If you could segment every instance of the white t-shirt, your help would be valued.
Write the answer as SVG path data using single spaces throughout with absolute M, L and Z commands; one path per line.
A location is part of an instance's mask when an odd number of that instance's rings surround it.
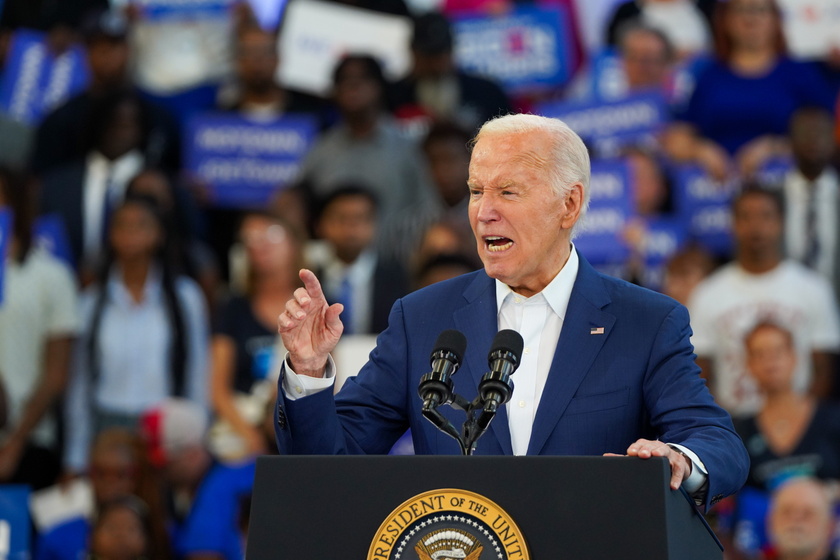
M 10 414 L 8 428 L 13 429 L 18 423 L 24 408 L 41 377 L 44 365 L 44 345 L 50 337 L 74 336 L 80 328 L 77 313 L 77 291 L 75 282 L 68 268 L 44 250 L 33 248 L 22 265 L 11 259 L 6 260 L 3 300 L 0 306 L 0 374 L 7 393 Z M 44 445 L 51 445 L 54 441 L 55 428 L 52 419 L 44 418 L 32 435 L 32 440 Z
M 795 339 L 798 363 L 794 378 L 795 386 L 798 390 L 805 390 L 809 386 L 812 372 L 811 351 L 836 351 L 840 345 L 840 323 L 836 302 L 830 285 L 823 277 L 792 260 L 786 260 L 773 270 L 763 274 L 750 274 L 735 263 L 728 264 L 698 285 L 689 303 L 693 333 L 692 342 L 698 355 L 712 360 L 715 385 L 712 389 L 718 402 L 733 414 L 747 414 L 756 412 L 760 406 L 761 400 L 754 382 L 746 370 L 743 337 L 760 321 L 771 321 L 789 329 Z

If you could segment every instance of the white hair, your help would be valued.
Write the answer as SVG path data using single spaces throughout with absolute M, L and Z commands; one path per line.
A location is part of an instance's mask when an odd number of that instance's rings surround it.
M 568 195 L 572 186 L 578 183 L 582 185 L 583 199 L 580 215 L 572 231 L 574 237 L 589 207 L 590 193 L 590 160 L 588 150 L 581 138 L 564 122 L 558 119 L 529 114 L 512 114 L 495 118 L 485 122 L 473 140 L 474 146 L 483 136 L 501 134 L 520 134 L 541 131 L 549 135 L 553 142 L 553 164 L 550 163 L 545 171 L 549 181 L 549 185 L 558 196 L 564 197 Z

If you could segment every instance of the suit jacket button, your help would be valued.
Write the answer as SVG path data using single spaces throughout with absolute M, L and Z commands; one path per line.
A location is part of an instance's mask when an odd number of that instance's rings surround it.
M 277 410 L 277 423 L 280 428 L 283 429 L 286 427 L 286 416 L 284 411 L 282 405 L 278 405 Z

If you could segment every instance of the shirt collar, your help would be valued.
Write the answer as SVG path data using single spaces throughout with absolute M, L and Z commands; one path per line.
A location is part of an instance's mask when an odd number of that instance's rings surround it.
M 554 279 L 538 294 L 532 297 L 542 296 L 551 308 L 559 317 L 564 318 L 566 313 L 574 284 L 579 268 L 579 258 L 573 243 L 569 258 Z M 511 288 L 499 280 L 495 280 L 497 315 L 501 310 L 502 304 L 509 295 L 514 294 Z
M 114 266 L 108 276 L 108 291 L 115 302 L 128 307 L 150 303 L 155 303 L 161 299 L 162 291 L 162 272 L 157 265 L 153 265 L 150 269 L 144 285 L 144 290 L 143 301 L 138 304 L 134 302 L 123 281 L 122 272 L 119 266 Z

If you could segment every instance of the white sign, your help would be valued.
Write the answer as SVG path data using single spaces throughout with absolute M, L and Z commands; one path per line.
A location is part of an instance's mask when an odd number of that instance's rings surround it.
M 823 58 L 832 48 L 840 50 L 840 0 L 779 0 L 779 4 L 783 12 L 783 21 L 785 36 L 790 53 L 796 58 Z
M 410 19 L 399 16 L 385 15 L 316 0 L 289 2 L 281 29 L 279 46 L 281 63 L 278 73 L 278 81 L 286 87 L 322 96 L 329 95 L 332 85 L 332 71 L 337 62 L 346 54 L 365 54 L 375 56 L 382 64 L 388 79 L 402 78 L 410 68 L 409 42 L 411 33 Z

